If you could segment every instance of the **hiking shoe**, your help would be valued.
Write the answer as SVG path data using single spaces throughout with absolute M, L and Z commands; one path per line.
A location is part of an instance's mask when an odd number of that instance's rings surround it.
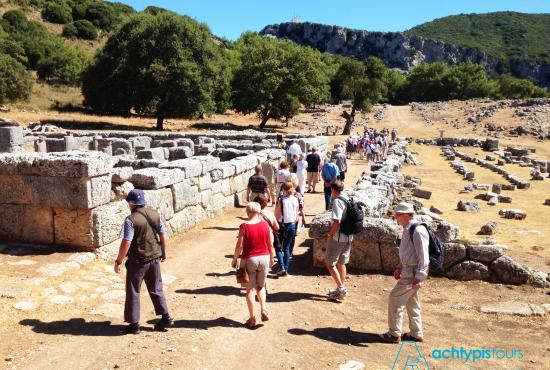
M 423 342 L 423 338 L 421 337 L 415 337 L 413 336 L 409 333 L 405 333 L 401 336 L 401 340 L 404 341 L 410 341 L 419 342 Z
M 339 287 L 329 292 L 329 299 L 336 300 L 343 300 L 347 295 L 347 289 L 344 287 Z
M 401 337 L 396 337 L 392 335 L 388 332 L 385 332 L 387 333 L 379 334 L 380 339 L 384 342 L 387 343 L 392 343 L 399 344 L 401 341 Z
M 124 328 L 124 333 L 127 334 L 140 334 L 140 327 L 139 323 L 131 323 Z
M 165 317 L 163 317 L 155 324 L 154 329 L 156 331 L 164 331 L 169 327 L 173 327 L 174 325 L 173 319 L 169 316 Z

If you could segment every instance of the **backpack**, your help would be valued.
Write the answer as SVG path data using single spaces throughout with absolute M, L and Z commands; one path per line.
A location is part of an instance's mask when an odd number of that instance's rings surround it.
M 413 234 L 417 226 L 421 225 L 425 227 L 428 232 L 429 236 L 429 251 L 430 269 L 436 272 L 442 270 L 443 266 L 444 256 L 443 245 L 439 239 L 428 226 L 426 223 L 415 223 L 409 228 L 410 238 L 414 246 Z
M 342 200 L 346 205 L 346 211 L 347 209 L 346 217 L 342 220 L 340 225 L 339 232 L 348 235 L 353 235 L 357 234 L 362 230 L 363 226 L 364 213 L 362 207 L 365 205 L 361 202 L 355 202 L 352 197 L 348 201 L 341 197 L 336 198 Z

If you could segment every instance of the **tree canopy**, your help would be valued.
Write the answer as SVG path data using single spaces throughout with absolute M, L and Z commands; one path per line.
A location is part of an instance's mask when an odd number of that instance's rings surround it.
M 30 77 L 30 74 L 21 63 L 9 56 L 0 54 L 0 104 L 2 104 L 19 100 L 26 100 L 30 95 L 32 88 L 32 81 Z
M 98 112 L 128 114 L 132 110 L 138 113 L 157 116 L 157 129 L 163 129 L 164 117 L 177 117 L 192 118 L 211 113 L 218 108 L 216 97 L 225 96 L 224 91 L 229 88 L 229 79 L 221 50 L 214 43 L 211 34 L 206 26 L 198 23 L 190 18 L 167 13 L 162 13 L 157 15 L 141 14 L 133 17 L 117 31 L 113 35 L 84 74 L 82 90 L 87 104 Z
M 233 93 L 233 106 L 237 111 L 245 114 L 256 113 L 261 119 L 260 128 L 264 128 L 269 119 L 292 118 L 298 111 L 301 104 L 308 106 L 327 101 L 329 97 L 328 77 L 326 71 L 326 66 L 321 57 L 320 53 L 309 48 L 301 47 L 289 41 L 282 41 L 260 36 L 253 33 L 245 33 L 236 43 L 235 47 L 240 55 L 240 63 L 235 73 L 232 85 Z

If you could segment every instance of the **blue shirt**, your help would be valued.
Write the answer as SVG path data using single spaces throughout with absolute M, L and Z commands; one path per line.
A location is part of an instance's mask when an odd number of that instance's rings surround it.
M 123 227 L 121 231 L 121 237 L 123 240 L 132 241 L 134 236 L 134 226 L 132 221 L 128 218 L 126 218 L 124 222 Z M 160 226 L 160 235 L 164 235 L 165 233 L 165 229 L 164 224 L 161 219 Z
M 325 181 L 330 181 L 335 177 L 339 176 L 340 172 L 337 165 L 335 163 L 329 162 L 324 165 L 322 169 L 322 176 Z

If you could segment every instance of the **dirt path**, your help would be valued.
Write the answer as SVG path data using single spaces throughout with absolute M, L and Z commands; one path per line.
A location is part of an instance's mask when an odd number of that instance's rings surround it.
M 43 309 L 19 312 L 12 308 L 13 300 L 1 298 L 0 354 L 7 368 L 28 369 L 171 369 L 234 369 L 249 368 L 298 369 L 335 369 L 352 359 L 364 363 L 367 369 L 391 369 L 399 347 L 379 343 L 376 334 L 386 329 L 386 300 L 394 281 L 390 276 L 353 274 L 347 283 L 350 294 L 343 304 L 326 301 L 326 292 L 334 286 L 324 270 L 311 270 L 310 241 L 301 233 L 289 277 L 268 280 L 268 304 L 271 320 L 255 331 L 246 330 L 242 325 L 247 316 L 244 294 L 237 286 L 229 265 L 238 226 L 242 221 L 243 209 L 235 209 L 205 223 L 171 241 L 170 256 L 162 271 L 176 278 L 166 289 L 169 306 L 177 326 L 166 333 L 152 332 L 150 320 L 155 319 L 148 297 L 143 294 L 142 323 L 146 326 L 139 336 L 121 336 L 122 323 L 120 319 L 109 319 L 94 313 L 93 309 L 104 295 L 66 305 L 45 305 Z M 546 291 L 527 287 L 510 287 L 479 282 L 464 283 L 442 279 L 432 279 L 424 286 L 422 295 L 426 340 L 418 347 L 432 368 L 496 368 L 546 369 L 550 367 L 549 337 L 550 325 L 548 318 L 500 316 L 482 314 L 476 309 L 483 304 L 511 300 L 520 300 L 538 304 L 550 303 L 550 298 Z M 48 280 L 32 296 L 39 300 L 45 289 L 57 287 L 61 283 L 90 277 L 97 292 L 109 293 L 119 291 L 121 286 L 108 266 L 95 262 L 79 269 Z M 439 360 L 430 355 L 434 350 L 452 348 L 476 349 L 483 347 L 524 350 L 524 358 L 511 360 L 478 360 L 475 364 L 457 360 Z M 308 220 L 321 211 L 324 204 L 322 194 L 306 194 Z M 18 280 L 33 278 L 33 269 L 18 271 L 17 267 L 2 265 L 1 270 L 6 277 L 13 271 Z M 354 160 L 348 177 L 355 180 L 366 165 Z M 402 369 L 403 356 L 415 349 L 408 344 L 402 350 L 398 364 Z M 113 303 L 123 303 L 123 297 L 114 296 Z M 92 297 L 91 292 L 84 289 L 82 295 Z

